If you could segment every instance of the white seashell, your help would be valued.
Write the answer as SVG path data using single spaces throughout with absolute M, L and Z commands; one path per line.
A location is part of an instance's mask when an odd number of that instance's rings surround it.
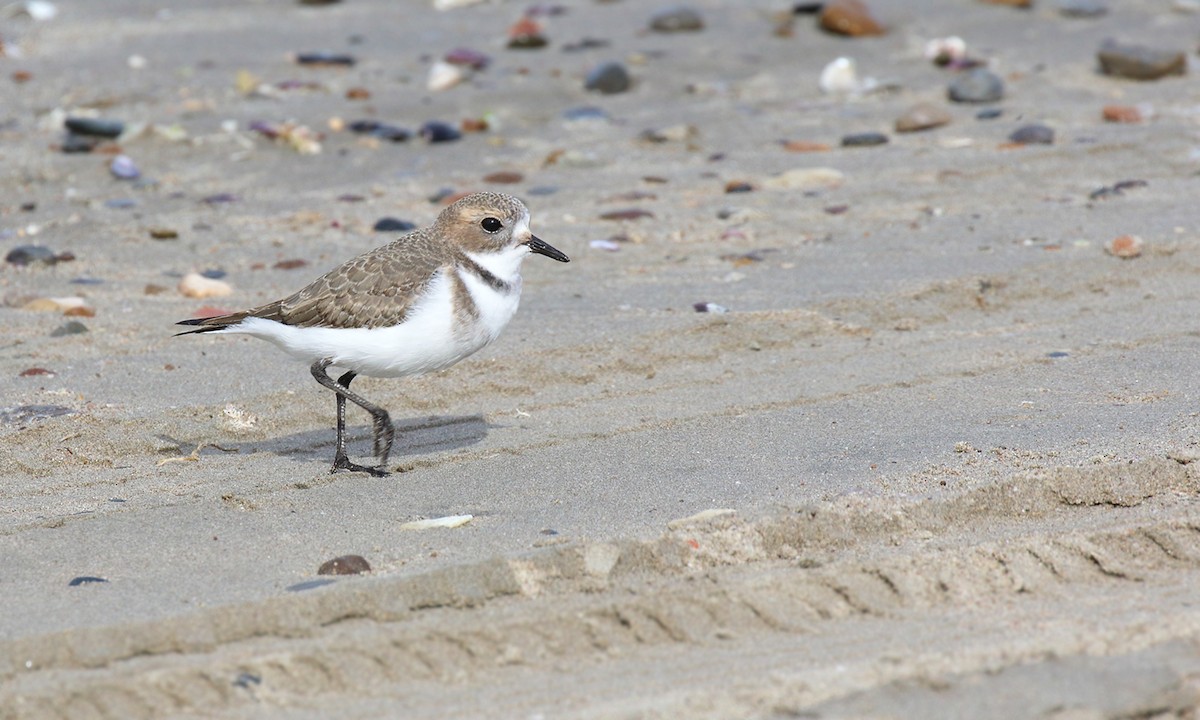
M 764 189 L 782 190 L 799 189 L 815 189 L 840 186 L 844 181 L 846 176 L 836 169 L 825 167 L 811 167 L 809 168 L 798 168 L 786 171 L 778 175 L 766 179 L 761 183 Z
M 38 298 L 31 300 L 24 305 L 22 309 L 43 312 L 64 312 L 75 308 L 86 307 L 86 302 L 82 297 L 74 296 L 67 297 L 52 297 Z
M 431 91 L 440 91 L 448 89 L 464 81 L 468 76 L 468 71 L 461 66 L 455 65 L 439 59 L 430 68 L 427 84 L 427 88 Z
M 421 530 L 433 528 L 456 528 L 465 525 L 473 519 L 473 515 L 465 514 L 418 520 L 404 523 L 399 528 L 403 530 Z
M 852 58 L 840 57 L 825 66 L 820 75 L 819 86 L 822 92 L 829 94 L 844 94 L 857 93 L 863 88 L 858 76 L 855 62 Z
M 924 57 L 929 60 L 958 61 L 966 57 L 966 44 L 964 40 L 956 35 L 944 38 L 937 38 L 927 42 L 924 49 Z
M 178 285 L 179 292 L 185 296 L 193 298 L 200 298 L 219 297 L 231 295 L 233 291 L 232 286 L 221 280 L 211 279 L 197 273 L 193 272 L 185 275 Z
M 480 3 L 485 0 L 433 0 L 433 6 L 436 10 L 443 11 L 459 7 L 463 7 Z

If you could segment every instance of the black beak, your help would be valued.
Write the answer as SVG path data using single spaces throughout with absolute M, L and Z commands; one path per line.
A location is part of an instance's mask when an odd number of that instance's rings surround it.
M 544 255 L 557 261 L 566 263 L 570 261 L 569 257 L 552 246 L 535 236 L 531 236 L 531 239 L 526 244 L 530 249 L 532 253 Z

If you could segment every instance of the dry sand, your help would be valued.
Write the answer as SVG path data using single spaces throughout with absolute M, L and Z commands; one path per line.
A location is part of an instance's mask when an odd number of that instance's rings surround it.
M 548 49 L 504 50 L 505 31 L 527 4 L 502 1 L 438 13 L 423 1 L 352 0 L 322 8 L 287 2 L 61 2 L 52 21 L 4 20 L 0 36 L 23 57 L 0 59 L 0 207 L 5 251 L 32 239 L 77 258 L 54 267 L 0 268 L 3 408 L 53 404 L 73 414 L 0 424 L 0 718 L 298 717 L 822 717 L 1194 717 L 1200 704 L 1200 366 L 1197 87 L 1192 76 L 1140 83 L 1097 75 L 1094 54 L 1105 36 L 1193 50 L 1198 19 L 1161 2 L 1119 2 L 1101 19 L 1064 19 L 1048 1 L 1027 12 L 962 0 L 874 3 L 893 28 L 885 38 L 848 40 L 822 34 L 803 16 L 787 39 L 773 36 L 772 15 L 788 2 L 694 2 L 708 23 L 703 32 L 665 36 L 644 31 L 657 2 L 575 2 L 547 21 Z M 569 266 L 534 257 L 526 263 L 524 306 L 499 342 L 444 374 L 402 381 L 359 380 L 363 392 L 390 408 L 402 434 L 393 477 L 331 476 L 334 398 L 271 346 L 250 339 L 172 336 L 173 324 L 208 303 L 232 309 L 283 296 L 342 259 L 387 240 L 369 229 L 384 214 L 427 224 L 440 208 L 426 199 L 440 188 L 510 190 L 529 201 L 537 234 L 573 256 Z M 148 132 L 119 144 L 158 185 L 140 190 L 108 176 L 106 155 L 62 155 L 56 110 L 89 110 L 135 123 L 182 127 L 185 141 Z M 1003 117 L 985 122 L 943 99 L 951 74 L 920 57 L 924 40 L 959 34 L 1008 81 Z M 372 117 L 406 126 L 490 115 L 493 129 L 445 145 L 371 143 L 326 124 Z M 844 133 L 883 130 L 917 100 L 948 105 L 952 124 L 872 148 L 837 148 Z M 459 45 L 489 52 L 494 64 L 468 83 L 437 94 L 423 89 L 430 61 Z M 815 78 L 839 54 L 895 89 L 860 97 L 822 96 Z M 49 337 L 68 318 L 20 309 L 29 297 L 80 295 L 97 311 L 86 334 Z M 302 155 L 245 130 L 253 120 L 295 121 L 327 133 L 321 154 Z M 588 68 L 607 59 L 626 61 L 636 80 L 630 92 L 600 97 L 581 88 Z M 174 292 L 181 272 L 223 268 L 235 294 L 203 302 Z M 322 562 L 347 552 L 366 556 L 374 572 L 305 590 Z M 767 187 L 779 172 L 834 167 L 845 181 L 810 192 Z M 234 89 L 239 69 L 267 82 L 310 80 L 324 87 L 249 98 Z M 298 68 L 287 53 L 318 49 L 353 52 L 361 61 L 351 70 Z M 1151 103 L 1157 115 L 1144 124 L 1103 124 L 1102 105 Z M 1005 148 L 1007 134 L 1027 121 L 1054 127 L 1054 145 Z M 1146 253 L 1129 261 L 1105 255 L 1104 243 L 1126 232 L 1145 238 Z M 684 124 L 698 131 L 687 142 L 640 143 L 641 131 Z M 404 531 L 407 520 L 472 513 L 457 529 Z M 563 111 L 601 106 L 612 120 L 566 122 Z M 351 411 L 355 455 L 369 452 L 365 417 Z M 782 139 L 830 143 L 829 153 L 787 153 Z M 1097 188 L 1133 178 L 1147 185 L 1091 201 Z M 633 206 L 654 216 L 621 224 L 598 215 Z M 519 185 L 491 186 L 482 177 L 502 169 L 524 174 Z M 623 231 L 631 240 L 612 253 L 588 245 Z M 585 37 L 610 41 L 608 47 L 564 52 Z M 728 314 L 697 314 L 694 302 L 720 303 Z M 151 240 L 152 227 L 177 229 L 178 240 Z M 726 182 L 743 180 L 758 190 L 726 195 Z M 237 203 L 204 205 L 213 193 L 234 193 Z M 371 90 L 369 101 L 344 98 L 355 85 Z M 68 587 L 84 574 L 109 582 Z M 57 374 L 19 378 L 31 366 Z M 307 268 L 272 269 L 299 257 Z

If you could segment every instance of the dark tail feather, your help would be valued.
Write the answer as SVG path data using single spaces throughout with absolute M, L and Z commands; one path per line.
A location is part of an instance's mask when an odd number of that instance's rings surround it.
M 175 334 L 175 336 L 190 334 L 211 332 L 221 330 L 231 325 L 236 324 L 248 316 L 249 312 L 240 312 L 233 314 L 203 318 L 193 318 L 177 322 L 176 325 L 199 326 L 194 329 L 186 330 Z
M 221 330 L 231 325 L 235 325 L 248 317 L 258 317 L 275 320 L 281 320 L 281 313 L 282 301 L 277 301 L 260 307 L 228 314 L 204 318 L 193 318 L 177 322 L 176 325 L 199 326 L 194 329 L 186 330 L 175 334 L 176 336 L 190 334 L 212 332 Z

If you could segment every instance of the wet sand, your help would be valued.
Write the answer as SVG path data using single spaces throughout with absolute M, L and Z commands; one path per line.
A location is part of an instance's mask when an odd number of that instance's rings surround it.
M 76 257 L 52 266 L 0 267 L 1 456 L 0 717 L 978 717 L 1190 716 L 1200 703 L 1198 402 L 1197 91 L 1194 75 L 1141 83 L 1098 75 L 1095 52 L 1106 36 L 1194 52 L 1196 18 L 1161 3 L 1115 3 L 1101 19 L 1065 19 L 1050 2 L 1025 11 L 973 2 L 872 3 L 891 28 L 883 38 L 838 39 L 797 16 L 790 38 L 772 34 L 782 3 L 693 3 L 707 22 L 702 32 L 664 35 L 645 30 L 659 4 L 574 2 L 546 21 L 546 49 L 505 50 L 506 30 L 528 6 L 502 1 L 437 12 L 428 3 L 358 0 L 312 8 L 284 1 L 170 8 L 137 2 L 63 3 L 52 21 L 6 20 L 0 117 L 0 217 L 4 251 L 33 242 Z M 255 339 L 173 336 L 175 322 L 210 306 L 237 309 L 284 296 L 344 259 L 391 239 L 370 229 L 384 215 L 428 225 L 439 189 L 512 191 L 531 206 L 534 232 L 573 257 L 568 266 L 533 257 L 525 263 L 523 306 L 498 342 L 441 375 L 355 384 L 390 410 L 400 433 L 391 478 L 332 475 L 334 402 L 301 365 Z M 1007 82 L 998 119 L 944 99 L 953 74 L 922 57 L 925 40 L 957 34 Z M 146 128 L 117 142 L 155 184 L 139 188 L 109 175 L 110 154 L 61 154 L 61 117 L 94 112 Z M 329 124 L 370 118 L 406 127 L 487 117 L 491 128 L 448 144 L 374 142 Z M 462 45 L 491 55 L 491 66 L 441 93 L 424 89 L 431 61 Z M 852 97 L 822 94 L 816 77 L 838 55 L 891 89 Z M 324 133 L 321 153 L 306 156 L 248 130 L 253 121 L 296 122 Z M 603 96 L 582 89 L 587 70 L 608 59 L 625 63 L 635 80 L 629 92 Z M 897 135 L 892 122 L 918 100 L 944 105 L 954 120 L 937 130 Z M 202 301 L 174 290 L 183 272 L 223 269 L 234 294 Z M 374 570 L 361 578 L 317 576 L 320 564 L 343 553 L 365 556 Z M 31 298 L 83 296 L 94 318 L 23 309 Z M 289 54 L 314 49 L 354 54 L 351 69 L 298 67 Z M 809 167 L 840 171 L 839 183 L 781 188 L 780 174 Z M 1154 117 L 1138 125 L 1102 122 L 1105 104 L 1153 106 Z M 1009 133 L 1034 121 L 1055 129 L 1054 144 L 1012 147 Z M 269 85 L 296 80 L 318 86 L 246 95 L 236 85 L 239 70 Z M 1103 247 L 1124 233 L 1145 239 L 1142 256 L 1119 260 Z M 467 514 L 474 519 L 456 529 L 403 530 L 410 520 Z M 351 409 L 352 456 L 370 453 L 367 418 Z M 874 130 L 891 136 L 882 147 L 839 148 L 842 136 Z M 686 139 L 647 143 L 643 130 L 694 126 Z M 827 143 L 826 152 L 789 153 L 783 140 Z M 608 119 L 566 120 L 565 111 L 601 107 Z M 1130 179 L 1146 184 L 1094 199 L 1094 190 Z M 89 332 L 52 338 L 51 331 L 74 318 Z M 652 213 L 629 222 L 600 219 L 623 208 Z M 28 420 L 29 406 L 55 406 L 66 414 Z M 516 185 L 485 182 L 496 171 L 520 172 Z M 178 239 L 152 240 L 150 228 L 175 229 Z M 694 303 L 716 303 L 728 313 L 696 313 Z M 750 182 L 753 192 L 725 193 L 728 182 Z M 564 51 L 590 37 L 606 47 Z M 620 235 L 615 253 L 591 245 Z

